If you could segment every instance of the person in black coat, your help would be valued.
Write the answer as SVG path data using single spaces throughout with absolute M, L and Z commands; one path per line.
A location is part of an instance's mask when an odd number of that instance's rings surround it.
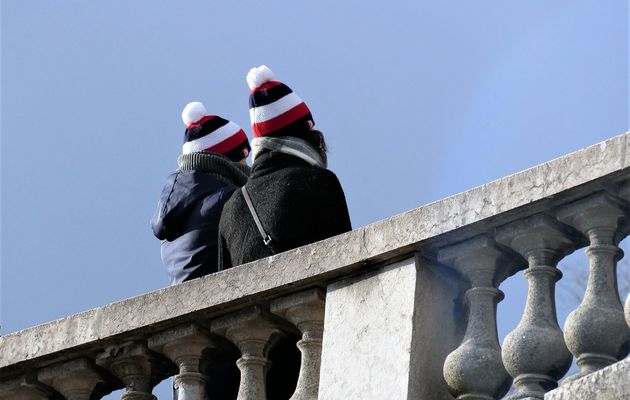
M 254 207 L 266 232 L 271 237 L 273 250 L 265 244 L 241 191 L 236 191 L 224 207 L 219 228 L 221 244 L 220 269 L 224 269 L 239 265 L 298 247 L 352 230 L 343 191 L 337 177 L 329 170 L 314 166 L 295 156 L 265 149 L 256 158 L 248 181 L 245 187 L 251 198 Z
M 344 193 L 335 174 L 327 169 L 326 145 L 322 133 L 313 129 L 314 123 L 310 111 L 304 102 L 287 86 L 273 79 L 273 73 L 265 66 L 252 69 L 248 75 L 248 83 L 252 91 L 250 95 L 250 114 L 254 136 L 252 143 L 254 160 L 250 177 L 244 187 L 251 200 L 251 207 L 247 204 L 242 190 L 236 190 L 224 207 L 219 226 L 219 268 L 224 269 L 249 262 L 346 232 L 352 229 Z M 254 213 L 259 217 L 259 225 L 255 222 Z
M 182 114 L 182 118 L 187 127 L 184 140 L 183 153 L 178 159 L 179 169 L 168 177 L 156 210 L 151 222 L 152 229 L 156 237 L 161 240 L 161 254 L 171 285 L 190 280 L 217 271 L 218 259 L 218 228 L 220 216 L 224 205 L 234 191 L 245 184 L 249 171 L 245 160 L 250 151 L 249 142 L 245 133 L 239 126 L 218 116 L 208 115 L 202 103 L 196 102 L 187 104 Z
M 250 114 L 254 136 L 252 143 L 253 166 L 248 182 L 243 187 L 249 195 L 252 207 L 259 220 L 258 226 L 241 190 L 236 190 L 224 206 L 219 226 L 219 269 L 226 269 L 327 238 L 351 230 L 351 223 L 343 190 L 335 174 L 327 169 L 326 145 L 322 133 L 312 129 L 314 125 L 312 116 L 307 106 L 288 86 L 273 80 L 273 74 L 266 66 L 250 70 L 247 81 L 252 91 L 250 95 Z M 295 388 L 300 367 L 300 354 L 296 346 L 299 335 L 287 334 L 284 339 L 275 345 L 268 356 L 272 363 L 267 378 L 267 398 L 271 400 L 285 400 L 291 397 Z

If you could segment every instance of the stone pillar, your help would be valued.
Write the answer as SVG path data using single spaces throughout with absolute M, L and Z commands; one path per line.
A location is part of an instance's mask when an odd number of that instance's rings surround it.
M 583 376 L 613 363 L 625 357 L 630 336 L 630 330 L 624 318 L 624 313 L 618 293 L 616 269 L 618 260 L 624 255 L 618 244 L 621 239 L 620 230 L 622 219 L 628 216 L 617 200 L 604 193 L 598 193 L 573 203 L 561 209 L 558 216 L 560 220 L 578 229 L 588 238 L 590 245 L 586 251 L 590 262 L 588 283 L 582 303 L 568 317 L 565 324 L 565 339 L 568 347 L 576 358 L 581 372 L 568 380 Z
M 5 400 L 45 400 L 52 399 L 49 392 L 32 376 L 27 375 L 22 377 L 7 381 L 0 381 L 0 399 Z
M 292 323 L 302 332 L 302 339 L 296 343 L 301 352 L 301 367 L 296 389 L 290 400 L 316 400 L 318 395 L 324 321 L 325 295 L 321 289 L 313 289 L 275 300 L 271 305 L 271 311 Z
M 211 331 L 226 338 L 237 346 L 243 356 L 237 361 L 237 365 L 241 372 L 241 378 L 237 400 L 266 400 L 266 373 L 271 364 L 267 357 L 270 350 L 278 337 L 282 334 L 274 317 L 261 307 L 257 306 L 221 318 L 211 322 Z
M 457 274 L 450 269 L 437 265 L 418 255 L 378 268 L 367 269 L 364 273 L 332 283 L 326 288 L 325 317 L 318 400 L 354 399 L 369 400 L 394 399 L 452 399 L 441 372 L 445 357 L 460 343 L 463 333 L 461 313 L 461 294 L 465 284 Z
M 408 392 L 411 363 L 409 351 L 412 343 L 413 329 L 413 316 L 416 279 L 416 265 L 412 258 L 358 276 L 331 284 L 327 289 L 319 396 L 319 400 L 354 399 L 370 400 L 383 399 L 409 399 Z
M 50 366 L 39 371 L 38 376 L 38 380 L 52 387 L 64 396 L 66 400 L 90 400 L 96 388 L 97 384 L 106 382 L 96 370 L 94 362 L 88 359 L 82 358 Z
M 518 388 L 518 392 L 509 399 L 543 399 L 545 393 L 555 388 L 559 379 L 563 377 L 570 367 L 572 356 L 564 342 L 563 334 L 557 322 L 555 295 L 555 282 L 561 278 L 562 274 L 556 267 L 558 262 L 566 255 L 573 251 L 583 240 L 580 234 L 568 229 L 553 218 L 541 214 L 513 223 L 497 229 L 497 241 L 514 249 L 526 259 L 529 265 L 524 277 L 528 280 L 528 294 L 524 313 L 518 325 L 506 338 L 503 345 L 502 356 L 506 369 L 514 379 L 514 385 Z
M 150 349 L 166 356 L 177 365 L 179 372 L 173 379 L 178 392 L 178 400 L 204 400 L 206 379 L 205 372 L 212 354 L 218 347 L 210 333 L 203 328 L 195 324 L 185 324 L 149 337 L 148 345 Z
M 117 346 L 113 346 L 108 348 L 97 356 L 96 364 L 106 369 L 123 382 L 127 391 L 121 396 L 121 400 L 158 400 L 152 394 L 153 387 L 159 383 L 165 377 L 163 372 L 166 368 L 164 362 L 154 353 L 150 352 L 144 342 L 132 342 Z
M 452 394 L 459 400 L 488 400 L 501 398 L 510 389 L 511 379 L 503 365 L 501 357 L 501 350 L 498 340 L 496 320 L 496 304 L 503 299 L 503 294 L 497 286 L 508 276 L 516 271 L 515 265 L 523 262 L 501 248 L 489 236 L 481 235 L 476 237 L 440 250 L 438 254 L 438 261 L 459 271 L 470 282 L 470 288 L 466 293 L 468 308 L 468 323 L 463 340 L 459 347 L 449 354 L 445 361 L 443 369 L 444 377 Z

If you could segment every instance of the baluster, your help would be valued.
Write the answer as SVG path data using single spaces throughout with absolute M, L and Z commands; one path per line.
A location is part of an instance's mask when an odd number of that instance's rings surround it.
M 275 322 L 273 316 L 258 306 L 215 320 L 211 324 L 211 331 L 226 338 L 237 346 L 241 352 L 242 356 L 236 363 L 241 373 L 241 378 L 237 400 L 266 400 L 266 373 L 271 364 L 267 357 L 270 349 L 277 339 L 282 333 Z
M 118 346 L 114 346 L 110 347 L 96 357 L 96 363 L 109 371 L 122 381 L 126 389 L 125 393 L 121 396 L 121 400 L 156 400 L 156 398 L 152 393 L 152 388 L 166 376 L 164 372 L 167 368 L 165 363 L 156 354 L 149 351 L 145 343 L 141 342 L 131 342 Z
M 630 330 L 626 322 L 618 292 L 616 271 L 617 261 L 624 255 L 618 244 L 621 239 L 619 229 L 626 214 L 617 201 L 607 194 L 599 193 L 573 203 L 560 210 L 558 218 L 564 222 L 575 227 L 588 237 L 590 245 L 586 250 L 589 260 L 589 275 L 585 295 L 579 307 L 568 316 L 565 325 L 565 339 L 568 347 L 576 358 L 581 372 L 567 380 L 572 380 L 611 364 L 624 357 L 627 352 L 627 345 L 630 338 Z
M 448 355 L 443 366 L 444 377 L 452 394 L 458 399 L 475 400 L 488 400 L 501 398 L 510 388 L 511 378 L 503 366 L 498 338 L 496 320 L 496 304 L 503 299 L 503 294 L 498 288 L 499 283 L 516 271 L 517 262 L 524 263 L 498 246 L 492 239 L 485 235 L 481 235 L 438 251 L 438 261 L 459 271 L 472 287 L 466 291 L 466 298 L 468 309 L 468 322 L 464 337 L 460 346 Z
M 206 377 L 205 372 L 210 360 L 210 356 L 219 348 L 208 331 L 194 324 L 185 324 L 160 333 L 149 338 L 148 345 L 150 349 L 166 356 L 177 365 L 179 372 L 174 378 L 174 383 L 177 388 L 179 400 L 204 400 Z
M 82 358 L 46 367 L 38 373 L 38 380 L 52 387 L 64 396 L 66 400 L 90 400 L 91 397 L 99 383 L 105 383 L 105 381 L 96 370 L 93 361 Z
M 531 398 L 536 399 L 543 399 L 545 393 L 557 386 L 557 382 L 569 369 L 572 357 L 564 341 L 563 334 L 557 322 L 555 298 L 555 284 L 563 275 L 556 267 L 559 260 L 571 252 L 584 240 L 579 233 L 570 230 L 549 216 L 540 214 L 497 229 L 497 241 L 514 249 L 528 261 L 528 267 L 524 274 L 528 282 L 528 291 L 524 314 L 518 325 L 506 338 L 503 344 L 502 355 L 505 367 L 514 379 L 514 384 L 518 389 L 518 393 L 509 397 L 513 399 Z
M 0 382 L 0 399 L 5 400 L 46 400 L 52 398 L 49 392 L 33 377 L 29 375 L 12 380 Z
M 271 305 L 271 311 L 294 324 L 302 333 L 302 339 L 296 344 L 301 353 L 301 366 L 296 389 L 290 400 L 298 400 L 317 399 L 318 395 L 323 331 L 324 325 L 325 293 L 320 289 L 313 289 L 275 300 Z

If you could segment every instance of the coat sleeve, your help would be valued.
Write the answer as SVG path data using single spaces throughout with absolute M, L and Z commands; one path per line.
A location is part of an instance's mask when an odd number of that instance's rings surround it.
M 329 179 L 330 191 L 332 198 L 331 210 L 329 210 L 330 220 L 332 221 L 331 232 L 330 231 L 331 236 L 347 232 L 352 230 L 352 228 L 347 204 L 343 190 L 339 181 L 335 174 L 329 171 Z
M 179 229 L 178 220 L 173 218 L 170 212 L 170 199 L 177 183 L 178 173 L 174 173 L 169 176 L 161 194 L 156 210 L 151 219 L 150 222 L 151 227 L 154 234 L 158 239 L 163 240 L 168 238 L 170 233 Z

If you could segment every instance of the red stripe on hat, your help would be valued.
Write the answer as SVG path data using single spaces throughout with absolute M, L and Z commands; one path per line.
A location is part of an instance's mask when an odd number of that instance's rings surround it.
M 221 154 L 224 154 L 232 150 L 239 145 L 247 141 L 247 137 L 244 131 L 241 129 L 231 136 L 215 145 L 211 147 L 204 150 L 205 151 L 209 151 Z
M 252 127 L 255 137 L 259 137 L 267 135 L 291 123 L 308 114 L 310 111 L 304 102 L 302 102 L 284 113 L 279 115 L 278 116 L 266 121 L 253 124 Z
M 195 127 L 201 125 L 206 122 L 215 118 L 217 116 L 213 115 L 209 115 L 205 116 L 198 121 L 196 122 L 194 122 L 188 125 L 188 129 L 189 128 Z
M 251 90 L 252 93 L 256 91 L 262 90 L 266 90 L 279 85 L 282 83 L 278 81 L 268 81 L 262 84 L 262 85 Z

